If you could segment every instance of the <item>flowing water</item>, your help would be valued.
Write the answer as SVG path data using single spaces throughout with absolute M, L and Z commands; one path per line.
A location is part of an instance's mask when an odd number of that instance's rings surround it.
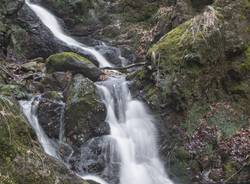
M 82 50 L 88 52 L 94 56 L 95 56 L 100 65 L 100 67 L 110 67 L 111 65 L 101 54 L 94 49 L 86 46 L 83 44 L 77 41 L 69 36 L 65 34 L 59 23 L 54 15 L 44 8 L 38 5 L 31 3 L 30 0 L 25 0 L 26 4 L 32 9 L 39 18 L 44 25 L 52 32 L 54 36 L 69 46 L 81 49 Z
M 144 104 L 132 98 L 128 87 L 128 83 L 125 79 L 125 77 L 111 77 L 105 81 L 97 83 L 97 88 L 99 89 L 100 95 L 107 108 L 107 113 L 106 122 L 108 122 L 112 133 L 108 136 L 113 140 L 115 150 L 109 154 L 111 158 L 114 154 L 118 155 L 120 168 L 119 177 L 120 184 L 173 184 L 173 182 L 169 179 L 159 158 L 157 144 L 157 131 L 154 125 L 154 119 L 147 111 Z M 56 18 L 49 12 L 45 9 L 26 0 L 26 4 L 31 8 L 40 19 L 49 29 L 53 34 L 56 37 L 68 45 L 82 49 L 92 54 L 98 61 L 101 66 L 112 66 L 102 55 L 92 48 L 83 45 L 64 33 L 61 28 Z M 20 103 L 26 116 L 34 130 L 36 131 L 39 141 L 42 145 L 46 153 L 58 159 L 59 158 L 56 152 L 56 148 L 52 141 L 47 137 L 40 126 L 35 111 L 40 98 L 35 98 L 28 102 L 22 101 Z M 86 176 L 81 176 L 82 178 L 92 180 L 102 184 L 108 184 L 100 178 L 92 175 L 88 175 Z
M 30 124 L 32 128 L 33 128 L 37 135 L 38 140 L 41 144 L 43 148 L 47 154 L 53 157 L 58 158 L 57 151 L 57 149 L 55 145 L 47 136 L 40 125 L 37 116 L 37 111 L 38 105 L 40 101 L 40 96 L 38 96 L 33 98 L 29 101 L 21 101 L 19 102 L 23 112 Z
M 172 184 L 165 173 L 163 166 L 159 159 L 156 139 L 157 135 L 157 132 L 153 123 L 154 120 L 145 109 L 144 104 L 132 98 L 128 86 L 127 81 L 123 78 L 111 78 L 97 86 L 100 89 L 102 98 L 105 103 L 107 110 L 107 116 L 106 120 L 109 124 L 111 129 L 111 137 L 117 142 L 117 151 L 120 156 L 121 161 L 120 176 L 120 184 Z

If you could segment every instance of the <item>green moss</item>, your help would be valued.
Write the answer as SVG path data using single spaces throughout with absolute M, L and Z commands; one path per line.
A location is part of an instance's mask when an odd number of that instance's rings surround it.
M 211 111 L 210 107 L 209 109 L 209 104 L 207 104 L 195 103 L 190 109 L 187 113 L 186 118 L 186 120 L 180 125 L 186 130 L 187 134 L 191 136 L 199 124 L 203 121 L 207 122 L 209 126 L 214 127 L 214 126 L 218 127 L 219 131 L 222 133 L 223 137 L 229 137 L 233 135 L 239 130 L 244 127 L 247 126 L 247 116 L 245 116 L 237 111 L 241 111 L 239 109 L 235 109 L 227 105 L 222 103 L 216 107 L 216 111 Z M 210 149 L 208 146 L 208 150 Z
M 208 105 L 204 105 L 199 103 L 195 104 L 194 104 L 190 109 L 187 114 L 186 120 L 181 125 L 186 131 L 188 135 L 192 135 L 196 128 L 199 123 L 199 121 L 203 118 L 205 114 L 209 109 Z
M 16 184 L 15 181 L 13 181 L 12 177 L 11 179 L 9 175 L 5 175 L 1 174 L 1 171 L 0 173 L 0 184 Z
M 121 5 L 122 5 L 124 9 L 123 13 L 123 17 L 126 21 L 131 22 L 140 22 L 144 21 L 144 22 L 151 18 L 157 11 L 159 6 L 157 2 L 146 2 L 142 0 L 133 1 L 129 0 L 122 0 Z
M 231 92 L 229 93 L 236 94 L 248 94 L 250 92 L 250 88 L 248 84 L 243 82 L 239 82 L 237 83 L 233 83 L 229 89 L 227 89 Z
M 80 61 L 88 64 L 92 64 L 89 60 L 84 57 L 81 56 L 75 53 L 71 52 L 61 52 L 63 53 L 58 53 L 50 56 L 47 60 L 49 63 L 49 61 L 52 62 L 61 62 L 67 60 L 68 60 L 71 61 L 69 60 Z
M 245 57 L 244 62 L 240 65 L 240 69 L 245 73 L 248 73 L 250 70 L 250 48 L 249 46 L 245 52 Z
M 18 99 L 26 98 L 27 96 L 27 95 L 21 87 L 17 85 L 0 85 L 0 95 L 9 96 L 13 96 L 17 98 Z
M 235 174 L 237 170 L 236 171 L 235 164 L 232 162 L 228 162 L 224 164 L 224 172 L 225 178 L 229 178 L 230 177 L 234 174 Z
M 245 7 L 250 8 L 250 0 L 244 0 L 245 4 Z
M 178 159 L 183 160 L 189 160 L 191 157 L 188 151 L 183 147 L 178 147 L 175 151 L 175 155 Z
M 190 25 L 190 21 L 187 22 L 179 26 L 168 33 L 156 44 L 149 50 L 148 55 L 150 55 L 150 57 L 153 53 L 158 54 L 162 63 L 160 63 L 161 66 L 164 65 L 168 67 L 170 66 L 179 65 L 182 60 L 182 59 L 184 56 L 184 52 L 182 48 L 183 46 L 182 39 L 188 39 L 188 34 L 186 35 L 184 34 L 189 27 Z

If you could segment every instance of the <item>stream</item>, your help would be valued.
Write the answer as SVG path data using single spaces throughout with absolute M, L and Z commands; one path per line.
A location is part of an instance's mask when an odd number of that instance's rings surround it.
M 106 153 L 111 158 L 116 158 L 119 166 L 118 178 L 120 184 L 173 184 L 166 173 L 163 164 L 160 159 L 158 154 L 157 135 L 157 131 L 154 125 L 155 121 L 143 103 L 137 100 L 132 98 L 125 76 L 112 76 L 105 81 L 97 82 L 96 85 L 102 100 L 106 107 L 107 111 L 106 121 L 109 125 L 111 132 L 109 136 L 111 146 L 114 148 L 111 152 Z M 98 62 L 100 67 L 106 67 L 113 66 L 98 51 L 79 42 L 73 38 L 65 34 L 56 17 L 47 10 L 40 6 L 32 3 L 28 0 L 25 0 L 26 3 L 39 18 L 44 25 L 52 32 L 55 37 L 70 47 L 81 49 L 95 57 Z M 61 161 L 61 157 L 57 154 L 58 144 L 49 139 L 39 123 L 37 116 L 37 106 L 39 102 L 39 96 L 35 96 L 29 101 L 20 101 L 20 104 L 27 119 L 34 130 L 45 152 L 49 155 Z M 119 183 L 110 183 L 110 181 L 106 181 L 99 176 L 92 175 L 80 172 L 78 175 L 84 179 L 94 181 L 101 184 L 117 184 Z M 63 124 L 60 130 L 63 131 Z

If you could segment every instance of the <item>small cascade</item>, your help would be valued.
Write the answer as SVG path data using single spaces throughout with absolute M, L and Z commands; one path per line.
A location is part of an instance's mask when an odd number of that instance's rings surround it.
M 57 145 L 50 139 L 48 137 L 43 130 L 39 123 L 37 116 L 37 111 L 41 96 L 37 96 L 35 97 L 34 97 L 29 101 L 19 101 L 19 103 L 21 107 L 23 112 L 31 126 L 34 130 L 36 133 L 38 140 L 41 144 L 45 152 L 49 155 L 53 157 L 58 159 L 59 157 L 57 153 Z

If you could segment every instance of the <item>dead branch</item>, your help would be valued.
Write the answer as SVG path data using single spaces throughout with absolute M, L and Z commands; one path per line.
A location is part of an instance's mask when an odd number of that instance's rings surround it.
M 132 64 L 122 67 L 104 67 L 99 69 L 104 70 L 114 70 L 123 71 L 127 71 L 129 69 L 136 67 L 145 66 L 146 64 L 146 62 L 142 62 L 138 63 Z

